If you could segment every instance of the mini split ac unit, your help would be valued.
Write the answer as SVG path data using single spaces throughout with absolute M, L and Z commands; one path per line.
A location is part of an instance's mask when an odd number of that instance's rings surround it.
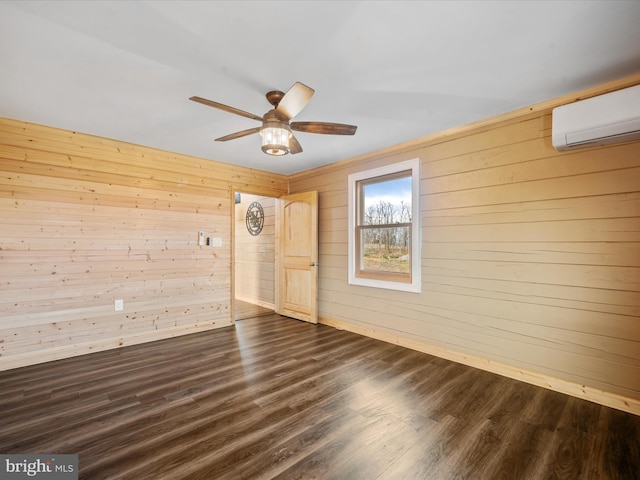
M 617 143 L 640 139 L 640 84 L 628 88 L 558 107 L 553 109 L 552 118 L 552 142 L 554 147 L 559 150 L 565 150 Z

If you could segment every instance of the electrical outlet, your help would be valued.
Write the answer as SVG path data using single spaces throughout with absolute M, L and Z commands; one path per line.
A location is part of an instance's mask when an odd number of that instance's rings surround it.
M 115 302 L 114 307 L 115 311 L 123 311 L 124 305 L 123 300 L 121 299 L 116 299 Z

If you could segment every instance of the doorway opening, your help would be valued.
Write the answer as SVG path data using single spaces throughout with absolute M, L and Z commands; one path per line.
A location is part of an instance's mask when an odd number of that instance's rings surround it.
M 275 256 L 276 243 L 275 238 L 276 198 L 235 191 L 234 220 L 234 321 L 260 316 L 274 314 L 276 289 Z

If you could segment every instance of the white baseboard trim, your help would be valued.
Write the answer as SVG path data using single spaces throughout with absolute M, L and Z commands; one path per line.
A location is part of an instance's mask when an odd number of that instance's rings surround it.
M 586 400 L 633 414 L 640 415 L 640 400 L 634 399 L 541 374 L 529 371 L 505 364 L 482 358 L 457 352 L 390 333 L 356 325 L 343 321 L 323 317 L 319 317 L 319 323 L 339 329 L 344 330 L 418 351 L 514 379 Z

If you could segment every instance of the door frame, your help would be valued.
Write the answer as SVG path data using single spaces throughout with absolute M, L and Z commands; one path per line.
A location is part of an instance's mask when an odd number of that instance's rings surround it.
M 237 185 L 230 185 L 230 241 L 230 268 L 231 272 L 230 279 L 230 307 L 231 325 L 235 325 L 236 310 L 235 306 L 236 300 L 235 282 L 236 278 L 236 242 L 235 219 L 235 193 L 261 196 L 275 199 L 277 209 L 277 200 L 287 192 L 278 194 L 277 192 L 249 188 L 245 185 L 241 186 Z M 274 286 L 276 281 L 274 277 Z
M 235 325 L 236 306 L 235 308 L 236 298 L 235 284 L 236 276 L 236 242 L 235 219 L 235 193 L 263 196 L 276 199 L 276 210 L 280 207 L 279 203 L 284 196 L 293 195 L 288 192 L 279 192 L 257 188 L 252 188 L 246 185 L 229 184 L 229 190 L 230 212 L 230 302 L 230 315 L 231 325 Z M 278 304 L 279 300 L 277 297 L 279 288 L 277 284 L 279 280 L 277 271 L 274 271 L 274 282 L 275 290 L 274 307 Z M 276 256 L 279 255 L 278 251 L 279 247 L 278 242 L 279 233 L 276 230 L 275 241 Z M 315 265 L 316 277 L 318 273 L 317 262 L 319 258 L 316 258 Z M 318 289 L 316 287 L 316 297 L 318 293 Z M 320 255 L 316 250 L 316 256 Z

